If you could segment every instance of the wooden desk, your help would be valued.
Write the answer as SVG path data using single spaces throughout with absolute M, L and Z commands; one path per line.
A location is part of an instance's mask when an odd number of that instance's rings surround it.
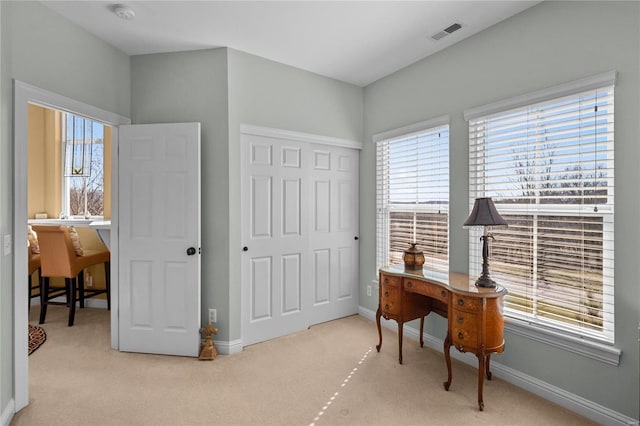
M 444 344 L 444 351 L 448 372 L 448 379 L 444 384 L 445 390 L 449 390 L 452 379 L 450 348 L 453 344 L 458 351 L 474 353 L 478 359 L 478 404 L 481 411 L 485 408 L 482 397 L 484 376 L 491 381 L 490 356 L 494 353 L 502 353 L 504 349 L 504 341 L 503 337 L 504 323 L 502 311 L 503 299 L 508 290 L 500 286 L 493 289 L 477 288 L 467 274 L 457 273 L 444 274 L 428 271 L 405 271 L 403 265 L 380 268 L 379 275 L 379 304 L 376 315 L 379 338 L 379 343 L 376 347 L 379 353 L 382 343 L 380 317 L 397 320 L 398 332 L 399 361 L 402 365 L 403 323 L 420 318 L 420 346 L 423 347 L 423 337 L 424 317 L 433 312 L 448 319 L 447 333 Z

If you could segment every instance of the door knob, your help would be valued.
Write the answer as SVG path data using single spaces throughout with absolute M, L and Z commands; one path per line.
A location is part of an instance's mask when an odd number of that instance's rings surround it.
M 244 246 L 242 250 L 246 252 L 247 250 L 248 252 L 248 247 L 246 246 Z
M 186 252 L 187 254 L 187 255 L 191 256 L 195 254 L 196 253 L 196 249 L 193 247 L 189 247 Z
M 355 235 L 354 240 L 358 241 L 356 240 L 359 240 L 359 238 L 360 237 L 356 236 Z

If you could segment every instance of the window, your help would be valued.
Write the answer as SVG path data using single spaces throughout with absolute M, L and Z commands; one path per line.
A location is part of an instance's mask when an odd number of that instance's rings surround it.
M 63 185 L 63 211 L 70 216 L 102 216 L 104 209 L 104 125 L 86 118 L 66 113 L 62 116 L 63 124 L 62 128 L 63 154 L 63 168 L 64 172 Z
M 614 335 L 614 235 L 614 75 L 610 73 L 532 95 L 538 101 L 526 104 L 521 97 L 513 102 L 521 104 L 513 108 L 504 108 L 509 102 L 485 107 L 464 115 L 469 122 L 470 158 L 470 207 L 476 197 L 491 196 L 497 208 L 510 225 L 505 229 L 494 229 L 491 249 L 490 270 L 493 278 L 510 291 L 505 300 L 505 315 L 578 337 L 613 343 Z M 470 232 L 470 274 L 480 274 L 482 258 L 479 240 L 481 229 Z
M 375 136 L 377 147 L 377 267 L 404 262 L 401 257 L 414 241 L 425 256 L 424 268 L 442 272 L 448 272 L 449 149 L 449 129 L 447 116 L 427 123 L 427 122 Z

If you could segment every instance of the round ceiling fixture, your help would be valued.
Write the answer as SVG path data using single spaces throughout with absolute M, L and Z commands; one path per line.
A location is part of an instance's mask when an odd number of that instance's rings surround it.
M 122 4 L 117 4 L 113 6 L 113 11 L 115 15 L 122 19 L 127 20 L 133 20 L 136 16 L 135 12 L 130 6 Z

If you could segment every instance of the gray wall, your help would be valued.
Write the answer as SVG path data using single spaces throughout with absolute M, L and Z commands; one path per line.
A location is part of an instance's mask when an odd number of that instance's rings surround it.
M 1 1 L 0 5 L 1 11 L 1 53 L 2 57 L 0 151 L 0 234 L 12 234 L 13 218 L 13 86 L 12 79 L 17 79 L 36 86 L 123 116 L 130 116 L 130 68 L 128 56 L 94 37 L 37 2 L 15 2 Z M 0 352 L 1 366 L 0 409 L 4 409 L 13 395 L 13 255 L 0 257 Z
M 619 367 L 615 367 L 507 333 L 505 353 L 495 357 L 495 361 L 634 418 L 638 417 L 639 383 L 637 329 L 640 316 L 637 254 L 640 250 L 640 229 L 636 224 L 639 205 L 638 176 L 640 153 L 639 106 L 640 2 L 544 2 L 465 41 L 389 76 L 365 88 L 365 148 L 361 157 L 361 290 L 375 278 L 375 152 L 371 137 L 376 133 L 446 114 L 451 116 L 450 163 L 451 176 L 450 264 L 451 270 L 467 272 L 468 268 L 468 233 L 461 225 L 468 214 L 468 127 L 462 116 L 465 109 L 537 90 L 614 69 L 618 71 L 618 83 L 616 87 L 615 162 L 616 171 L 615 262 L 615 345 L 623 351 Z M 446 328 L 444 322 L 430 319 L 429 331 L 443 339 Z M 376 297 L 368 297 L 361 291 L 361 305 L 369 309 L 376 309 Z
M 131 59 L 132 85 L 132 123 L 144 123 L 176 121 L 200 121 L 202 125 L 202 213 L 203 217 L 202 288 L 202 322 L 206 323 L 207 310 L 215 307 L 218 311 L 218 340 L 234 342 L 241 337 L 240 264 L 240 197 L 240 124 L 245 123 L 356 140 L 362 139 L 362 89 L 291 67 L 230 49 L 224 49 L 136 56 Z
M 225 313 L 228 309 L 228 288 L 229 262 L 227 249 L 229 240 L 228 219 L 228 172 L 227 49 L 211 49 L 197 51 L 134 56 L 131 60 L 132 98 L 132 124 L 179 122 L 201 122 L 201 159 L 202 181 L 201 193 L 202 211 L 202 257 L 202 323 L 206 325 L 209 306 L 219 308 L 217 325 L 220 331 L 216 339 L 228 340 L 228 326 Z

